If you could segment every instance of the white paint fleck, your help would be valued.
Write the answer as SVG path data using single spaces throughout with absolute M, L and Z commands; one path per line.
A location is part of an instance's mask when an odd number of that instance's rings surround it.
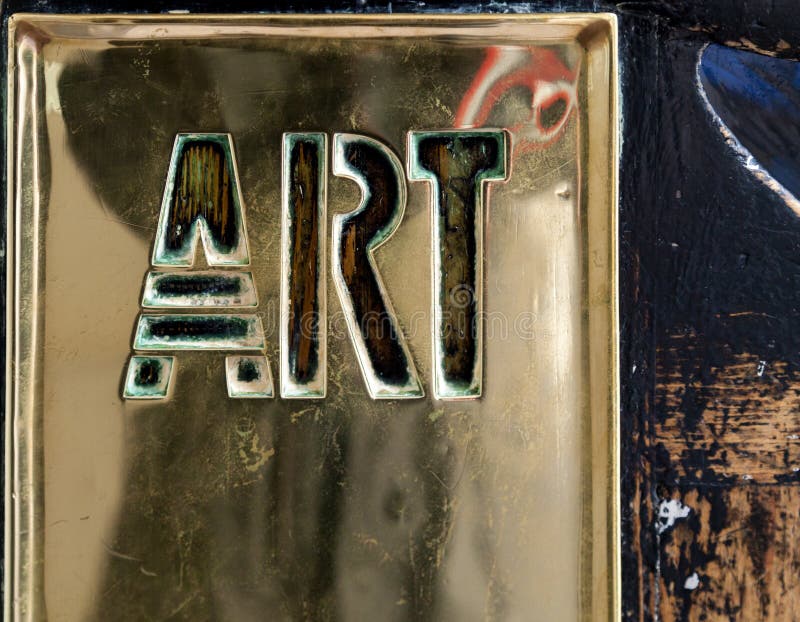
M 749 474 L 743 474 L 741 477 L 741 479 L 748 481 L 753 479 L 753 476 Z
M 674 499 L 662 499 L 659 505 L 658 511 L 657 528 L 657 532 L 659 535 L 672 528 L 677 520 L 687 518 L 691 512 L 691 508 L 685 505 L 681 501 Z
M 766 361 L 762 360 L 759 360 L 757 367 L 757 375 L 758 377 L 762 377 L 764 373 L 766 366 Z
M 790 434 L 785 437 L 789 440 L 796 440 L 800 439 L 800 435 L 796 434 Z
M 674 499 L 660 499 L 658 507 L 658 516 L 656 522 L 656 540 L 657 550 L 661 551 L 661 541 L 663 533 L 673 527 L 677 520 L 687 518 L 691 512 L 691 508 L 685 505 L 681 501 Z M 655 606 L 655 611 L 658 612 L 660 607 L 660 588 L 661 566 L 661 556 L 657 554 L 655 562 L 656 578 L 654 594 Z M 658 615 L 654 615 L 654 622 L 660 622 Z
M 672 248 L 678 248 L 679 245 L 677 243 L 674 242 L 670 243 L 670 244 Z
M 698 575 L 695 571 L 694 573 L 685 579 L 684 588 L 688 590 L 695 590 L 699 586 L 700 580 Z

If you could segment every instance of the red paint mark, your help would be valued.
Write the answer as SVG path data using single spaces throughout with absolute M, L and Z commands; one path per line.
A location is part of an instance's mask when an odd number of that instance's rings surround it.
M 494 108 L 507 92 L 516 87 L 524 87 L 531 93 L 530 115 L 519 123 L 508 128 L 514 140 L 514 153 L 544 148 L 556 141 L 563 133 L 569 119 L 577 106 L 576 86 L 577 68 L 569 69 L 552 49 L 535 47 L 495 46 L 487 49 L 486 57 L 458 109 L 454 124 L 458 128 L 480 127 L 485 124 Z M 563 106 L 563 111 L 545 124 L 543 120 L 556 104 Z

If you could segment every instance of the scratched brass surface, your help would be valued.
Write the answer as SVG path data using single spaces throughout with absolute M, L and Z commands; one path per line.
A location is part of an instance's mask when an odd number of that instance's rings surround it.
M 616 47 L 614 19 L 603 15 L 431 17 L 73 17 L 24 15 L 11 19 L 9 87 L 9 308 L 6 615 L 15 620 L 618 620 L 616 225 Z M 509 182 L 492 185 L 485 215 L 483 306 L 486 313 L 482 396 L 469 402 L 432 399 L 431 225 L 428 184 L 409 181 L 405 215 L 395 235 L 376 252 L 376 260 L 425 391 L 423 399 L 375 401 L 367 394 L 328 268 L 327 394 L 324 400 L 230 399 L 225 389 L 225 352 L 175 352 L 176 370 L 167 400 L 123 401 L 122 392 L 173 144 L 178 132 L 227 132 L 233 137 L 248 228 L 251 262 L 272 376 L 278 379 L 282 133 L 299 131 L 355 132 L 381 139 L 405 162 L 407 132 L 477 124 L 485 60 L 532 58 L 525 69 L 545 96 L 555 62 L 574 74 L 575 104 L 552 136 L 529 124 L 531 92 L 508 87 L 480 124 L 512 131 Z M 360 195 L 353 181 L 328 175 L 328 218 L 354 209 Z

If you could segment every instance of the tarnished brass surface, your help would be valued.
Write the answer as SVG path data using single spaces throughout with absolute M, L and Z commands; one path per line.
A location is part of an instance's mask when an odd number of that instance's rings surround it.
M 613 620 L 619 618 L 618 573 L 616 235 L 616 23 L 605 15 L 387 17 L 17 16 L 11 20 L 9 83 L 9 263 L 7 620 L 542 620 Z M 122 399 L 143 299 L 163 195 L 176 134 L 189 132 L 231 134 L 247 226 L 250 263 L 272 382 L 280 373 L 282 150 L 284 132 L 309 132 L 362 134 L 382 141 L 406 166 L 408 133 L 478 125 L 508 130 L 510 177 L 485 189 L 481 300 L 484 316 L 480 398 L 455 401 L 434 400 L 431 185 L 406 179 L 407 201 L 401 223 L 373 255 L 425 394 L 417 399 L 373 400 L 367 390 L 328 264 L 325 399 L 282 399 L 279 385 L 228 395 L 225 376 L 241 382 L 266 359 L 217 351 L 159 351 L 134 360 L 147 370 L 175 367 L 168 388 L 161 377 L 153 400 Z M 352 179 L 327 174 L 327 222 L 358 207 L 361 192 Z M 194 268 L 208 272 L 201 246 Z

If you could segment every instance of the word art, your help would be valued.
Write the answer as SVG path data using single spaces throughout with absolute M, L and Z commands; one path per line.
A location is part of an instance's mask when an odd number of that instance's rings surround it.
M 228 393 L 231 398 L 272 398 L 275 394 L 261 319 L 256 313 L 257 287 L 249 267 L 251 252 L 232 138 L 229 134 L 193 133 L 176 136 L 152 252 L 152 270 L 146 274 L 142 300 L 143 313 L 139 317 L 122 395 L 127 399 L 165 399 L 175 368 L 175 357 L 162 355 L 165 351 L 214 350 L 230 352 L 225 364 Z M 433 249 L 433 390 L 435 399 L 469 399 L 481 396 L 483 335 L 482 323 L 483 229 L 487 182 L 504 182 L 509 175 L 507 133 L 499 129 L 418 131 L 408 132 L 408 180 L 429 182 Z M 332 219 L 330 268 L 368 394 L 375 399 L 420 398 L 425 392 L 374 257 L 375 249 L 388 242 L 401 223 L 406 205 L 406 176 L 400 158 L 386 145 L 371 137 L 339 132 L 333 136 L 332 174 L 355 182 L 361 188 L 361 201 L 349 213 L 337 214 Z M 326 214 L 329 144 L 325 133 L 285 133 L 282 146 L 280 336 L 280 395 L 284 398 L 324 399 L 327 371 Z M 192 269 L 199 240 L 209 269 Z

